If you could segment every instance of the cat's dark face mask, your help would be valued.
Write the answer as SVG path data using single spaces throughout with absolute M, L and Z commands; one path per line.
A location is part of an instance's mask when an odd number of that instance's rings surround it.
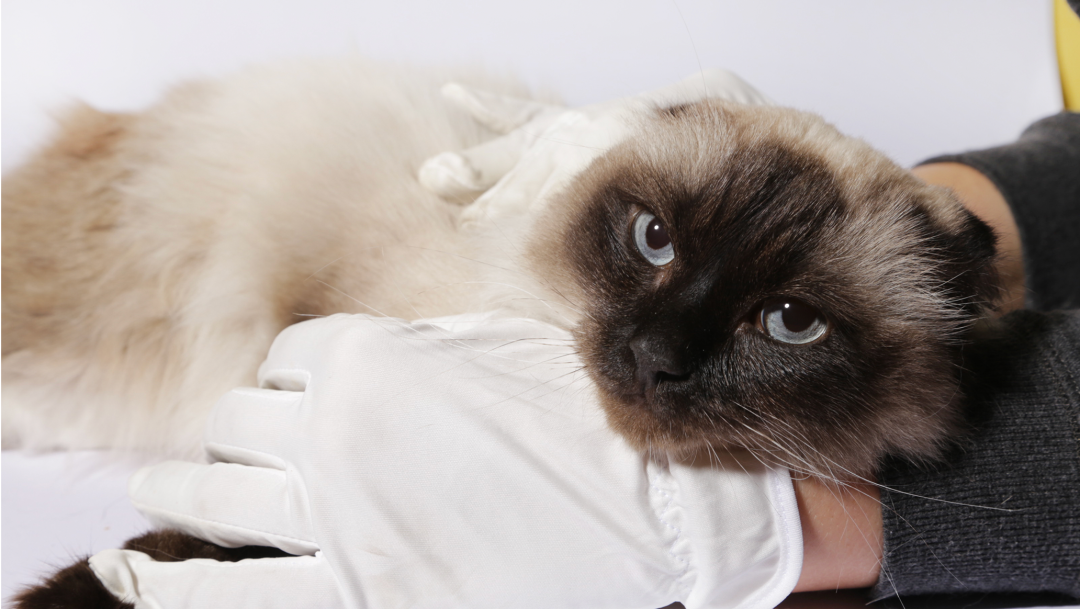
M 748 448 L 765 461 L 840 479 L 869 473 L 885 453 L 932 459 L 959 426 L 959 352 L 967 330 L 993 294 L 993 234 L 944 193 L 930 189 L 861 144 L 827 130 L 832 146 L 817 145 L 825 128 L 819 119 L 788 110 L 762 109 L 745 118 L 728 106 L 704 104 L 659 112 L 654 120 L 663 128 L 650 129 L 596 161 L 556 208 L 573 215 L 559 231 L 561 265 L 576 284 L 583 315 L 577 331 L 579 348 L 614 428 L 642 449 Z M 846 167 L 829 155 L 864 155 L 865 167 Z

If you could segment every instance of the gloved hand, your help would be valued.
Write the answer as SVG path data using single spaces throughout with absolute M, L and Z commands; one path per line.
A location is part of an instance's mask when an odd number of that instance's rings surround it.
M 394 609 L 406 607 L 655 609 L 680 600 L 688 607 L 770 608 L 792 590 L 801 568 L 801 532 L 789 472 L 715 455 L 697 462 L 660 455 L 648 460 L 610 431 L 567 332 L 530 319 L 469 322 L 460 317 L 411 323 L 388 318 L 337 315 L 291 326 L 278 337 L 259 373 L 260 388 L 235 389 L 220 400 L 207 426 L 206 447 L 215 464 L 169 462 L 137 472 L 129 486 L 133 502 L 156 525 L 173 527 L 221 545 L 272 545 L 299 556 L 220 563 L 208 559 L 158 564 L 137 551 L 110 550 L 92 557 L 91 566 L 111 592 L 141 608 L 221 607 Z
M 444 96 L 490 128 L 505 135 L 467 150 L 443 153 L 425 161 L 419 172 L 419 179 L 425 187 L 450 200 L 487 191 L 464 211 L 462 220 L 466 223 L 524 213 L 563 186 L 597 157 L 629 135 L 633 127 L 635 114 L 712 97 L 756 106 L 772 103 L 767 98 L 733 73 L 714 68 L 692 76 L 676 84 L 626 98 L 575 109 L 478 91 L 452 82 L 443 88 Z

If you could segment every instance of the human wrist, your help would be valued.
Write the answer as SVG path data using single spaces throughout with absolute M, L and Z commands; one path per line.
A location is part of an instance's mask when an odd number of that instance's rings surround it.
M 1021 242 L 1018 228 L 1009 205 L 992 181 L 979 171 L 965 164 L 952 162 L 940 162 L 916 166 L 911 173 L 928 184 L 950 188 L 969 211 L 992 228 L 997 236 L 997 268 L 1003 289 L 997 311 L 1002 314 L 1025 307 L 1025 280 Z
M 870 482 L 843 484 L 811 477 L 793 480 L 803 534 L 803 568 L 794 592 L 870 587 L 875 584 L 879 576 L 883 547 L 882 514 L 877 486 Z
M 874 585 L 879 578 L 884 543 L 880 496 L 877 486 L 871 482 L 855 484 L 841 484 L 816 478 L 793 479 L 803 533 L 804 560 L 796 592 L 868 587 Z M 1007 202 L 992 181 L 974 168 L 960 163 L 927 163 L 911 170 L 914 175 L 928 184 L 950 188 L 967 210 L 992 227 L 996 235 L 998 254 L 997 267 L 1004 291 L 997 310 L 1001 314 L 1024 307 L 1024 275 L 1021 242 L 1017 225 Z

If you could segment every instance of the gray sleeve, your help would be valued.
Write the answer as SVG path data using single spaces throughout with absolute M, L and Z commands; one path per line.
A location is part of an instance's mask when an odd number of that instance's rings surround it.
M 969 592 L 1057 592 L 1080 598 L 1080 333 L 1080 311 L 1047 313 L 1020 311 L 1004 317 L 994 339 L 981 341 L 966 354 L 964 383 L 968 392 L 972 434 L 942 465 L 927 468 L 899 461 L 887 463 L 880 473 L 885 547 L 882 573 L 874 592 L 876 597 Z
M 989 178 L 1003 195 L 1013 212 L 1022 241 L 1027 291 L 1027 308 L 1043 310 L 1080 308 L 1080 113 L 1063 112 L 1039 121 L 1027 128 L 1015 143 L 979 151 L 936 157 L 925 162 L 957 162 L 971 166 Z
M 875 598 L 958 593 L 1057 592 L 1080 599 L 1080 310 L 1043 313 L 1037 311 L 1080 308 L 1080 114 L 1064 112 L 1035 123 L 1013 144 L 974 152 L 937 157 L 926 162 L 960 162 L 985 174 L 1005 197 L 1017 222 L 1023 246 L 1028 311 L 1019 311 L 1001 319 L 996 338 L 979 341 L 965 353 L 964 379 L 971 433 L 943 464 L 924 467 L 894 459 L 881 467 L 884 554 L 881 575 L 874 591 Z M 1071 7 L 1080 15 L 1080 0 L 1068 0 Z

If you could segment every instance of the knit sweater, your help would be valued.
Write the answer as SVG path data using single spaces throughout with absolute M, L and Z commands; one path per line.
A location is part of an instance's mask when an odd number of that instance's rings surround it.
M 1080 308 L 1080 159 L 1080 113 L 1062 113 L 1034 123 L 1013 145 L 936 158 L 926 162 L 960 162 L 979 170 L 997 186 L 1011 207 L 1021 235 L 1028 293 L 1027 309 L 1006 316 L 965 353 L 963 384 L 968 398 L 968 416 L 972 432 L 944 463 L 930 469 L 897 460 L 886 463 L 880 473 L 885 547 L 881 575 L 875 590 L 875 597 L 971 592 L 1056 592 L 1080 598 Z

